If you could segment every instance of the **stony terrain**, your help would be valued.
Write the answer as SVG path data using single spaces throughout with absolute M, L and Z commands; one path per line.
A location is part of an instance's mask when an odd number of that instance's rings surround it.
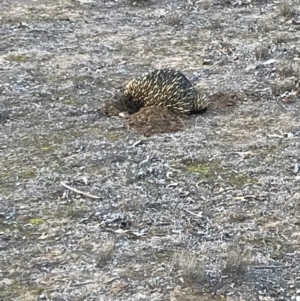
M 68 301 L 95 300 L 168 300 L 172 301 L 215 300 L 300 300 L 300 99 L 299 95 L 300 67 L 300 0 L 257 1 L 251 0 L 208 1 L 52 0 L 5 0 L 0 2 L 0 300 L 28 301 L 35 300 Z M 206 114 L 175 119 L 176 131 L 169 134 L 167 124 L 155 118 L 157 110 L 151 109 L 139 113 L 152 115 L 136 115 L 129 120 L 117 116 L 107 117 L 102 111 L 105 104 L 114 100 L 128 80 L 152 69 L 170 67 L 181 70 L 196 86 L 209 94 L 212 102 Z

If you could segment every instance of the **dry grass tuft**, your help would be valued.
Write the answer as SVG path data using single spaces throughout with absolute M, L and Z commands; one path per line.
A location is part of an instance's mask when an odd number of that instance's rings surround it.
M 279 64 L 279 65 L 277 68 L 276 72 L 279 76 L 281 78 L 286 78 L 294 76 L 297 77 L 299 76 L 299 67 L 297 68 L 298 67 L 294 64 L 290 62 L 287 62 L 283 64 Z
M 296 6 L 298 1 L 292 1 L 292 3 L 291 4 L 288 0 L 284 0 L 280 3 L 279 8 L 279 13 L 281 16 L 288 17 L 293 17 L 295 15 L 296 11 Z
M 281 32 L 276 32 L 276 33 L 275 37 L 274 42 L 278 44 L 286 43 L 287 42 L 287 38 L 286 34 L 285 34 Z
M 275 29 L 275 26 L 272 20 L 270 19 L 263 18 L 265 19 L 260 19 L 258 22 L 257 29 L 258 27 L 258 31 L 266 33 L 271 31 Z
M 100 249 L 98 251 L 97 258 L 97 262 L 96 266 L 100 268 L 106 265 L 111 259 L 113 255 L 114 249 L 115 251 L 115 245 L 114 241 L 108 241 L 108 242 L 104 244 L 104 246 Z
M 292 76 L 291 77 L 287 77 L 282 79 L 277 80 L 274 84 L 271 85 L 272 94 L 277 96 L 283 94 L 287 92 L 298 91 L 299 89 L 299 83 L 298 79 Z
M 188 284 L 193 287 L 202 284 L 206 281 L 206 274 L 205 270 L 204 263 L 200 261 L 197 257 L 191 254 L 183 253 L 179 253 L 174 256 L 174 266 L 176 271 L 178 271 L 184 282 Z
M 256 60 L 264 60 L 268 59 L 269 55 L 269 50 L 267 46 L 268 45 L 262 44 L 258 45 L 255 49 L 255 54 Z
M 222 269 L 222 273 L 231 276 L 235 277 L 236 276 L 240 276 L 244 275 L 250 263 L 250 261 L 249 256 L 242 252 L 238 250 L 230 250 L 225 256 L 225 258 Z

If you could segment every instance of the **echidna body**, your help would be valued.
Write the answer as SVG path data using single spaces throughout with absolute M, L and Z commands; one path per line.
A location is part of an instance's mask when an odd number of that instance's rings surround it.
M 126 85 L 123 97 L 124 104 L 130 112 L 137 112 L 141 107 L 150 106 L 164 106 L 169 108 L 176 112 L 184 113 L 186 114 L 200 112 L 206 109 L 208 105 L 208 99 L 194 88 L 190 81 L 179 71 L 172 69 L 159 69 L 132 80 Z

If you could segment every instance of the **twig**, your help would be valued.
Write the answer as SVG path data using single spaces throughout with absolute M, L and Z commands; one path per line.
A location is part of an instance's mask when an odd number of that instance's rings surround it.
M 283 135 L 273 134 L 267 134 L 267 137 L 272 138 L 284 138 L 284 136 Z
M 200 214 L 201 214 L 200 216 L 198 212 L 198 214 L 197 214 L 190 211 L 184 208 L 183 209 L 183 210 L 190 214 L 199 218 L 203 217 L 202 216 L 202 212 Z
M 139 167 L 140 167 L 144 164 L 148 162 L 149 162 L 150 158 L 150 156 L 147 156 L 147 159 L 146 159 L 139 163 Z
M 288 268 L 292 267 L 292 265 L 289 265 L 285 266 L 253 266 L 249 268 L 260 269 L 273 269 L 284 268 Z
M 92 194 L 81 191 L 68 185 L 63 182 L 61 182 L 61 185 L 70 190 L 76 193 L 81 194 L 90 198 L 96 199 L 100 199 L 102 197 L 93 195 Z
M 84 281 L 86 282 L 82 282 L 71 284 L 70 287 L 76 287 L 88 284 L 95 283 L 95 281 Z
M 117 279 L 119 278 L 117 277 L 113 277 L 115 278 L 112 278 L 104 282 L 104 284 L 108 284 L 116 280 Z
M 131 147 L 133 147 L 133 148 L 138 146 L 144 144 L 143 140 L 139 140 L 137 141 L 134 143 L 133 143 Z
M 209 70 L 213 68 L 217 65 L 224 61 L 226 59 L 224 58 L 216 62 L 211 66 L 206 70 Z
M 254 199 L 258 197 L 255 195 L 246 195 L 244 196 L 240 196 L 234 197 L 231 199 L 236 200 L 240 200 L 254 198 Z

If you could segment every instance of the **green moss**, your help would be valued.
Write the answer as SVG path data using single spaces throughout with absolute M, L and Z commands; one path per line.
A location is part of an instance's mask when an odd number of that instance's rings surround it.
M 22 54 L 10 54 L 5 57 L 5 58 L 7 61 L 19 63 L 24 63 L 28 61 L 28 57 L 27 59 L 26 55 Z
M 19 231 L 19 226 L 15 224 L 12 224 L 0 222 L 0 232 L 11 233 L 9 232 Z
M 215 178 L 215 174 L 212 170 L 210 166 L 205 164 L 198 164 L 196 165 L 188 165 L 186 169 L 187 171 L 191 173 L 195 173 L 199 175 L 200 179 L 205 180 L 205 179 L 209 180 L 210 179 Z
M 64 142 L 65 137 L 55 134 L 47 136 L 37 136 L 30 138 L 26 138 L 19 142 L 19 146 L 26 148 L 35 148 L 36 151 L 43 154 L 52 153 Z
M 233 172 L 229 172 L 228 174 L 224 173 L 222 176 L 225 181 L 230 184 L 238 187 L 242 187 L 247 184 L 253 184 L 257 182 L 257 180 L 256 178 L 252 178 L 242 174 L 238 174 Z
M 40 287 L 34 287 L 36 288 L 31 288 L 30 293 L 32 294 L 30 295 L 37 296 L 38 296 L 42 294 L 43 293 L 43 289 Z
M 77 98 L 69 96 L 68 98 L 64 98 L 62 102 L 63 103 L 67 105 L 70 105 L 76 107 L 80 107 L 82 106 L 82 102 Z
M 17 296 L 21 297 L 21 299 L 19 300 L 29 301 L 37 300 L 37 297 L 41 295 L 43 293 L 43 289 L 41 287 L 35 286 L 31 286 L 30 284 L 16 280 L 9 285 L 3 288 L 4 289 L 0 288 L 0 298 L 4 300 L 18 299 Z
M 54 146 L 47 143 L 40 145 L 40 149 L 42 152 L 43 153 L 53 153 L 55 149 L 55 147 Z
M 37 226 L 44 223 L 44 220 L 37 218 L 31 218 L 29 221 L 30 224 Z
M 21 177 L 20 175 L 21 179 L 30 179 L 35 178 L 36 174 L 34 170 L 31 168 L 29 168 L 23 171 L 22 172 Z
M 35 177 L 36 176 L 36 172 L 30 167 L 29 168 L 24 170 L 20 172 L 16 172 L 12 170 L 4 171 L 3 170 L 0 174 L 0 180 L 4 180 L 9 181 L 18 176 L 19 178 L 24 180 L 29 179 L 31 179 Z
M 4 180 L 5 179 L 12 177 L 14 175 L 13 171 L 9 170 L 5 170 L 4 172 L 3 169 L 0 173 L 0 179 Z
M 105 136 L 105 137 L 108 141 L 112 142 L 120 140 L 120 139 L 125 137 L 124 133 L 118 132 L 116 131 L 112 131 L 108 133 Z
M 200 180 L 205 181 L 211 183 L 215 181 L 220 177 L 226 182 L 231 185 L 239 187 L 243 187 L 244 185 L 257 182 L 257 179 L 250 177 L 246 175 L 240 174 L 228 169 L 223 168 L 220 162 L 216 161 L 204 162 L 184 162 L 186 166 L 184 171 L 197 174 Z

